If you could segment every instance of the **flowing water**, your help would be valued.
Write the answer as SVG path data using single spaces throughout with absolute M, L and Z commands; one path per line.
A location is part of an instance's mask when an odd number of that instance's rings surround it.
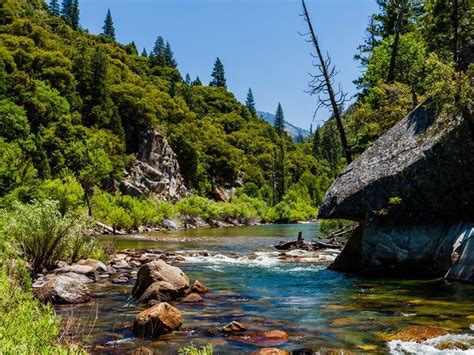
M 401 280 L 360 277 L 326 270 L 328 263 L 335 257 L 335 251 L 326 251 L 321 255 L 313 253 L 299 253 L 299 258 L 281 260 L 272 245 L 281 240 L 294 238 L 300 229 L 307 241 L 320 235 L 317 223 L 294 225 L 270 225 L 224 229 L 197 230 L 150 234 L 143 238 L 120 237 L 116 242 L 117 248 L 155 248 L 184 254 L 186 260 L 178 265 L 192 280 L 198 279 L 210 289 L 202 304 L 175 304 L 183 313 L 184 323 L 181 331 L 150 341 L 134 338 L 129 326 L 135 314 L 146 307 L 135 304 L 129 297 L 133 282 L 128 285 L 114 285 L 107 281 L 89 286 L 95 294 L 94 300 L 84 305 L 58 308 L 59 312 L 81 320 L 70 330 L 81 333 L 81 341 L 97 344 L 96 352 L 128 353 L 134 348 L 145 346 L 159 353 L 176 353 L 179 348 L 192 342 L 196 345 L 213 344 L 216 353 L 245 353 L 259 348 L 221 335 L 210 335 L 209 330 L 215 327 L 221 327 L 235 319 L 255 331 L 276 329 L 286 331 L 290 336 L 289 340 L 278 348 L 299 353 L 305 349 L 325 353 L 335 350 L 354 352 L 438 352 L 441 344 L 449 344 L 445 348 L 469 350 L 474 342 L 474 331 L 470 329 L 474 319 L 474 286 L 440 280 Z M 449 330 L 449 334 L 420 344 L 400 341 L 389 337 L 404 328 L 415 325 L 437 327 Z M 208 256 L 201 256 L 203 251 L 208 251 Z

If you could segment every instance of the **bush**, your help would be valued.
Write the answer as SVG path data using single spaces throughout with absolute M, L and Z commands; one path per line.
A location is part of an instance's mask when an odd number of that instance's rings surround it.
M 319 228 L 322 234 L 327 236 L 328 235 L 343 228 L 348 227 L 354 224 L 355 222 L 350 221 L 346 220 L 334 219 L 332 220 L 321 220 L 320 223 Z
M 61 327 L 61 320 L 55 315 L 51 306 L 47 305 L 42 305 L 34 298 L 32 294 L 15 285 L 9 280 L 9 276 L 4 270 L 0 270 L 0 353 L 11 354 L 68 354 L 67 350 L 59 345 L 59 338 Z
M 46 200 L 29 205 L 16 203 L 11 211 L 1 210 L 1 220 L 5 223 L 11 243 L 21 251 L 23 257 L 30 265 L 34 273 L 38 273 L 53 267 L 56 261 L 63 260 L 71 263 L 89 255 L 96 246 L 95 240 L 83 237 L 82 232 L 87 224 L 86 218 L 80 210 L 69 211 L 62 215 L 56 201 Z
M 206 345 L 201 347 L 194 346 L 193 344 L 186 346 L 179 349 L 178 353 L 184 355 L 212 355 L 213 353 L 213 348 L 211 344 Z
M 199 216 L 205 219 L 219 219 L 222 215 L 222 210 L 221 205 L 214 201 L 198 196 L 193 195 L 185 198 L 177 202 L 176 207 L 177 211 L 182 215 L 187 215 L 197 217 Z

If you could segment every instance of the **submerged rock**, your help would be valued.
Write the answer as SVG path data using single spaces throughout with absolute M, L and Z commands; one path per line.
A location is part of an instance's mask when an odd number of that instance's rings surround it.
M 446 330 L 441 328 L 435 327 L 415 326 L 411 326 L 400 331 L 388 337 L 389 340 L 411 341 L 416 342 L 422 342 L 429 339 L 441 336 L 447 334 Z
M 222 332 L 225 333 L 229 334 L 234 333 L 238 333 L 246 331 L 248 328 L 244 325 L 239 322 L 235 321 L 233 321 L 231 322 L 222 328 Z
M 287 355 L 290 354 L 286 351 L 276 348 L 263 348 L 251 352 L 250 355 Z
M 136 335 L 140 337 L 149 338 L 169 333 L 180 328 L 182 324 L 182 316 L 180 311 L 167 303 L 163 302 L 148 309 L 138 314 L 135 319 L 133 326 L 133 330 Z
M 50 302 L 54 304 L 66 304 L 81 303 L 89 301 L 91 299 L 89 290 L 85 284 L 79 281 L 63 275 L 58 275 L 50 280 L 36 291 L 36 295 L 41 302 Z
M 182 302 L 187 303 L 195 303 L 202 302 L 203 300 L 203 298 L 197 293 L 191 293 L 185 297 L 182 301 Z
M 343 251 L 332 265 L 332 269 L 349 272 L 376 273 L 394 273 L 398 275 L 440 277 L 447 273 L 447 277 L 473 282 L 474 260 L 473 256 L 474 246 L 470 240 L 474 233 L 474 175 L 471 168 L 474 164 L 474 131 L 467 117 L 439 117 L 426 103 L 421 105 L 382 136 L 356 160 L 344 170 L 329 189 L 320 208 L 320 218 L 338 218 L 362 221 Z
M 191 287 L 191 291 L 193 292 L 200 293 L 206 293 L 208 292 L 208 288 L 202 284 L 199 280 L 195 280 L 192 285 Z
M 165 281 L 171 284 L 177 290 L 178 294 L 183 294 L 189 287 L 189 278 L 182 270 L 174 266 L 168 265 L 164 260 L 156 260 L 141 266 L 138 272 L 136 282 L 131 294 L 136 298 L 140 298 L 150 285 L 158 281 Z
M 252 345 L 264 347 L 272 347 L 282 345 L 288 341 L 289 336 L 286 332 L 278 330 L 269 330 L 271 331 L 266 331 L 258 333 L 248 334 L 246 333 L 242 335 L 231 335 L 230 338 L 237 341 Z

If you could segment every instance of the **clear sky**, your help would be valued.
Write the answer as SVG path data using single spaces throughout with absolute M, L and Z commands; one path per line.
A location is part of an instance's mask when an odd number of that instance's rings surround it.
M 145 46 L 149 53 L 158 34 L 170 42 L 183 77 L 188 72 L 193 79 L 199 75 L 204 84 L 208 84 L 214 61 L 218 55 L 224 64 L 228 87 L 240 101 L 244 101 L 249 87 L 253 90 L 258 110 L 275 113 L 278 102 L 282 104 L 287 120 L 304 128 L 309 128 L 317 100 L 305 92 L 312 66 L 312 59 L 309 54 L 311 47 L 297 32 L 306 33 L 306 25 L 300 16 L 301 6 L 299 0 L 80 0 L 81 25 L 92 33 L 100 33 L 107 9 L 111 10 L 118 42 L 125 43 L 135 41 L 140 53 Z M 375 0 L 306 0 L 323 52 L 329 52 L 339 72 L 337 80 L 351 96 L 356 92 L 352 82 L 360 73 L 359 63 L 353 59 L 357 47 L 363 40 L 369 15 L 377 10 Z M 327 118 L 328 112 L 320 111 L 315 124 Z

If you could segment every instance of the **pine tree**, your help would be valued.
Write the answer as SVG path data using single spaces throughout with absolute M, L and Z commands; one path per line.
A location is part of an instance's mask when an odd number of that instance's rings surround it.
M 128 54 L 138 55 L 138 50 L 136 45 L 134 41 L 132 41 L 129 45 L 128 43 L 126 50 Z
M 312 143 L 312 153 L 314 157 L 318 160 L 322 159 L 321 158 L 321 130 L 320 126 L 318 126 L 315 131 L 313 136 Z
M 246 101 L 245 105 L 250 112 L 254 115 L 256 115 L 255 101 L 254 98 L 251 88 L 249 88 L 247 95 Z
M 146 57 L 148 57 L 148 52 L 147 54 L 146 48 L 143 48 L 143 52 L 142 50 L 141 56 Z
M 164 65 L 165 61 L 165 53 L 166 49 L 165 44 L 163 37 L 159 36 L 158 36 L 157 40 L 156 40 L 152 51 L 150 54 L 150 58 L 151 58 L 154 65 L 158 65 L 159 66 Z
M 59 1 L 57 0 L 51 0 L 49 6 L 50 13 L 54 16 L 60 16 L 60 8 Z
M 73 0 L 63 0 L 62 3 L 61 12 L 61 16 L 66 23 L 70 26 L 72 26 L 72 18 Z
M 279 102 L 275 116 L 274 125 L 275 128 L 278 133 L 278 134 L 282 135 L 284 131 L 285 125 L 284 115 L 282 107 L 280 103 Z
M 175 68 L 177 67 L 177 63 L 175 59 L 174 60 L 174 55 L 172 51 L 170 43 L 167 40 L 165 49 L 164 51 L 165 65 L 171 66 L 171 67 Z
M 192 84 L 192 86 L 202 86 L 202 83 L 198 75 Z
M 108 63 L 107 62 L 107 57 L 98 46 L 92 58 L 91 64 L 91 68 L 90 89 L 92 100 L 92 105 L 99 105 L 103 103 L 107 95 L 107 88 L 106 84 Z
M 187 73 L 185 77 L 185 81 L 184 81 L 187 86 L 191 86 L 192 82 L 191 84 L 191 79 L 189 73 Z
M 76 30 L 79 29 L 79 0 L 73 0 L 72 4 L 71 15 L 71 27 Z
M 104 19 L 104 24 L 102 28 L 103 30 L 103 34 L 113 40 L 115 40 L 115 29 L 112 18 L 110 9 L 108 9 L 105 20 Z
M 218 57 L 215 62 L 213 70 L 211 75 L 213 79 L 211 81 L 209 85 L 211 86 L 218 87 L 222 87 L 226 89 L 227 88 L 225 76 L 224 67 L 219 57 Z

